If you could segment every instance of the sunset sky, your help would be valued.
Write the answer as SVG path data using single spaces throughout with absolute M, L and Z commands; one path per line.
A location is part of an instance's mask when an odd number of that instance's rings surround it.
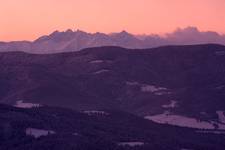
M 55 30 L 63 31 L 69 28 L 74 29 L 72 30 L 79 29 L 89 32 L 103 32 L 107 33 L 114 32 L 120 32 L 122 29 L 135 34 L 148 34 L 153 33 L 162 34 L 167 32 L 171 32 L 178 27 L 196 26 L 203 31 L 211 30 L 221 33 L 225 33 L 225 0 L 0 0 L 0 41 L 23 40 L 33 40 L 41 35 L 48 34 Z

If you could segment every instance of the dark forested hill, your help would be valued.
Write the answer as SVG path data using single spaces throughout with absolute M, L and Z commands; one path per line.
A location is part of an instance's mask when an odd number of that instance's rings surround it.
M 93 110 L 110 109 L 121 110 L 141 116 L 149 116 L 161 114 L 161 117 L 166 114 L 183 116 L 203 121 L 212 125 L 208 128 L 214 128 L 225 129 L 224 124 L 224 120 L 225 102 L 224 98 L 225 84 L 225 46 L 209 44 L 207 45 L 179 46 L 170 46 L 141 50 L 132 50 L 115 47 L 107 47 L 91 48 L 76 52 L 40 55 L 30 54 L 19 52 L 14 52 L 0 53 L 0 102 L 7 104 L 16 105 L 19 101 L 25 103 L 33 103 L 43 105 L 66 107 L 78 110 Z M 157 120 L 157 118 L 150 118 L 150 120 Z
M 39 150 L 75 150 L 131 150 L 152 150 L 150 149 L 159 150 L 174 150 L 187 149 L 204 150 L 208 149 L 221 150 L 225 147 L 224 141 L 225 137 L 223 134 L 215 134 L 201 133 L 194 129 L 182 128 L 165 125 L 159 125 L 150 121 L 137 117 L 131 114 L 119 111 L 107 110 L 100 112 L 95 111 L 83 112 L 78 112 L 68 109 L 49 107 L 37 107 L 29 109 L 25 108 L 18 108 L 5 105 L 0 105 L 0 150 L 22 150 L 26 149 Z

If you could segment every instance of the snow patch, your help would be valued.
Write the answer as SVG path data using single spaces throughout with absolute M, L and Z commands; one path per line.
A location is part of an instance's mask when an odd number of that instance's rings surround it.
M 220 56 L 225 55 L 225 51 L 219 51 L 215 52 L 215 54 Z
M 130 86 L 139 85 L 141 85 L 137 82 L 134 82 L 126 81 L 126 84 Z
M 224 124 L 214 122 L 213 123 L 217 125 L 217 128 L 215 129 L 225 130 L 225 124 L 223 123 Z
M 171 92 L 169 92 L 167 88 L 163 87 L 153 86 L 155 85 L 150 85 L 142 84 L 141 89 L 142 92 L 150 92 L 155 94 L 156 95 L 161 96 L 159 95 L 164 95 L 171 94 Z
M 220 85 L 222 86 L 217 86 L 216 89 L 220 90 L 224 88 L 225 86 L 225 85 Z
M 209 122 L 205 121 L 201 121 L 194 118 L 192 118 L 184 116 L 170 114 L 169 112 L 165 112 L 165 113 L 152 116 L 146 116 L 145 119 L 147 119 L 157 123 L 164 124 L 174 125 L 184 127 L 194 128 L 203 129 L 220 129 L 224 130 L 225 129 L 225 125 L 210 121 Z
M 92 64 L 101 63 L 105 62 L 102 60 L 94 60 L 89 62 Z
M 76 136 L 80 135 L 77 133 L 72 133 L 72 135 Z
M 91 115 L 108 115 L 110 114 L 104 111 L 92 110 L 90 111 L 82 111 L 86 114 Z
M 205 112 L 200 112 L 201 115 L 207 115 L 207 113 Z
M 156 92 L 164 90 L 168 90 L 166 88 L 162 87 L 157 87 L 153 85 L 142 85 L 141 90 L 143 92 Z
M 141 146 L 145 144 L 142 142 L 119 142 L 118 145 L 121 146 L 131 146 L 129 147 Z
M 177 101 L 172 100 L 170 103 L 171 104 L 166 105 L 162 105 L 163 108 L 173 108 L 177 107 Z
M 225 118 L 224 111 L 216 111 L 217 114 L 220 122 L 223 123 L 225 123 Z
M 41 107 L 41 105 L 40 104 L 28 103 L 24 103 L 23 100 L 20 100 L 19 102 L 18 100 L 14 106 L 20 108 L 30 108 L 37 107 Z
M 154 94 L 159 96 L 162 95 L 167 95 L 171 94 L 171 92 L 165 91 L 161 91 L 159 92 L 155 92 Z
M 167 88 L 163 87 L 156 86 L 154 85 L 143 84 L 136 82 L 132 82 L 128 81 L 125 83 L 129 86 L 138 86 L 140 87 L 142 92 L 150 92 L 155 94 L 156 95 L 162 95 L 171 94 Z
M 102 70 L 97 71 L 92 74 L 99 74 L 107 72 L 108 72 L 110 71 L 106 69 L 102 69 Z
M 26 132 L 26 135 L 36 137 L 34 138 L 38 138 L 42 136 L 47 136 L 51 134 L 55 134 L 55 132 L 51 130 L 38 129 L 34 128 L 27 128 L 25 132 Z
M 210 135 L 210 133 L 215 134 L 225 134 L 225 131 L 221 131 L 211 130 L 201 131 L 203 130 L 199 130 L 195 132 L 200 133 L 207 133 L 205 134 L 209 133 Z

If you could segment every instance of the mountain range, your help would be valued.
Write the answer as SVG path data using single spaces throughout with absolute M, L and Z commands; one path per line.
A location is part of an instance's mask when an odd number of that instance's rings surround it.
M 183 29 L 178 29 L 172 33 L 167 34 L 163 36 L 157 35 L 134 35 L 124 31 L 117 33 L 106 34 L 97 32 L 98 33 L 89 33 L 79 30 L 74 31 L 70 29 L 64 32 L 55 31 L 49 35 L 43 36 L 33 41 L 24 41 L 4 42 L 0 42 L 0 52 L 11 51 L 22 51 L 30 53 L 54 53 L 74 51 L 78 51 L 85 48 L 104 46 L 116 46 L 133 49 L 153 48 L 154 47 L 169 45 L 186 45 L 201 44 L 212 43 L 225 45 L 225 35 L 222 35 L 215 32 L 210 31 L 204 32 L 199 31 L 196 27 L 188 27 Z

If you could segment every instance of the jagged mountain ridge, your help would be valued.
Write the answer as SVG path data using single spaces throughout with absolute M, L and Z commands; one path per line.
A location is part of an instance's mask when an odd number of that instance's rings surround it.
M 153 48 L 154 47 L 169 45 L 186 45 L 201 44 L 214 43 L 221 44 L 225 44 L 225 36 L 219 34 L 215 32 L 207 31 L 209 32 L 200 32 L 197 28 L 193 27 L 189 27 L 182 29 L 178 29 L 174 32 L 166 35 L 167 36 L 152 35 L 140 36 L 131 34 L 125 31 L 118 33 L 107 34 L 96 32 L 98 33 L 89 33 L 79 30 L 74 31 L 70 29 L 64 32 L 55 31 L 49 35 L 43 36 L 32 42 L 27 41 L 9 42 L 0 42 L 0 52 L 7 51 L 22 51 L 30 53 L 55 53 L 73 51 L 78 51 L 82 49 L 91 47 L 108 46 L 116 46 L 133 49 Z
M 133 35 L 128 33 L 125 31 L 123 31 L 119 33 L 110 34 L 110 35 L 102 33 L 93 33 L 93 34 L 78 30 L 73 32 L 72 30 L 68 30 L 64 32 L 62 32 L 56 31 L 47 36 L 43 36 L 32 42 L 23 41 L 19 42 L 14 42 L 4 43 L 0 44 L 0 51 L 23 51 L 31 53 L 56 53 L 60 52 L 77 51 L 86 48 L 90 47 L 109 46 L 117 46 L 129 48 L 135 48 L 148 47 L 148 45 L 144 46 L 144 42 L 137 38 Z

